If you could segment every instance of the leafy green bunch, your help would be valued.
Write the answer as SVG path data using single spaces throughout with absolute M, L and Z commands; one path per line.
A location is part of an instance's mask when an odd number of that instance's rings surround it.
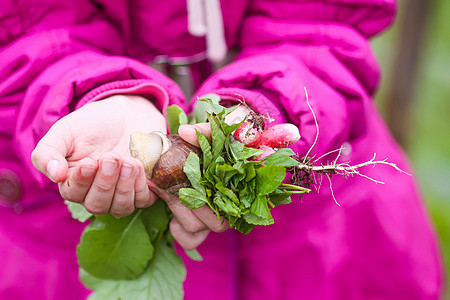
M 223 217 L 230 221 L 230 226 L 245 234 L 249 233 L 256 225 L 269 225 L 275 223 L 270 210 L 278 205 L 290 203 L 292 194 L 302 194 L 310 191 L 306 188 L 284 183 L 288 167 L 295 166 L 300 163 L 292 157 L 295 153 L 290 148 L 283 148 L 261 160 L 254 160 L 265 151 L 247 147 L 231 135 L 247 119 L 235 124 L 228 124 L 224 118 L 238 107 L 227 108 L 220 105 L 218 97 L 212 96 L 199 99 L 199 103 L 207 103 L 202 108 L 211 127 L 211 143 L 205 135 L 197 131 L 197 136 L 202 152 L 201 158 L 192 152 L 187 159 L 183 170 L 191 183 L 192 188 L 184 188 L 179 190 L 179 200 L 190 209 L 197 209 L 205 205 L 211 208 L 218 218 Z M 170 129 L 173 133 L 178 131 L 178 127 L 189 120 L 181 109 L 171 106 L 168 110 L 168 119 L 175 121 Z M 202 112 L 197 112 L 197 117 Z
M 181 202 L 191 209 L 195 209 L 205 205 L 211 208 L 219 218 L 223 216 L 230 221 L 231 226 L 244 233 L 250 232 L 255 225 L 268 225 L 274 222 L 270 210 L 276 205 L 289 203 L 291 194 L 309 192 L 308 189 L 282 183 L 286 175 L 286 168 L 299 163 L 291 157 L 294 153 L 289 149 L 282 149 L 260 161 L 254 160 L 263 150 L 248 148 L 233 138 L 231 133 L 243 123 L 228 125 L 224 118 L 235 109 L 219 105 L 220 99 L 214 94 L 198 101 L 193 114 L 188 116 L 177 106 L 170 106 L 166 113 L 171 133 L 177 133 L 179 126 L 183 124 L 209 121 L 211 125 L 212 140 L 210 142 L 202 133 L 196 132 L 203 153 L 200 157 L 191 152 L 183 168 L 193 187 L 181 189 L 179 195 Z M 169 224 L 172 214 L 165 203 L 160 199 L 150 207 L 137 210 L 129 216 L 118 219 L 109 214 L 103 215 L 93 215 L 86 211 L 82 205 L 66 202 L 73 217 L 81 222 L 89 222 L 82 235 L 77 250 L 78 263 L 80 267 L 80 277 L 85 286 L 94 291 L 88 299 L 183 299 L 182 285 L 186 272 L 183 262 L 176 252 L 172 242 L 173 238 L 169 230 Z M 200 255 L 195 251 L 186 251 L 192 259 L 201 260 Z

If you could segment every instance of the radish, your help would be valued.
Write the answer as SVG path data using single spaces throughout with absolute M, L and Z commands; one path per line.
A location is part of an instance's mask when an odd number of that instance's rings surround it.
M 233 135 L 238 141 L 242 142 L 245 146 L 255 148 L 256 148 L 260 145 L 261 131 L 257 128 L 255 128 L 251 122 L 244 122 L 238 129 L 237 128 L 233 134 Z
M 266 151 L 255 158 L 253 159 L 256 161 L 260 160 L 270 155 L 275 153 L 276 151 L 276 150 L 268 146 L 262 145 L 261 144 L 258 148 L 258 149 Z
M 284 124 L 278 124 L 268 128 L 263 131 L 260 138 L 260 145 L 263 145 L 274 148 L 285 148 L 296 142 L 300 139 L 299 129 L 294 125 L 289 123 Z

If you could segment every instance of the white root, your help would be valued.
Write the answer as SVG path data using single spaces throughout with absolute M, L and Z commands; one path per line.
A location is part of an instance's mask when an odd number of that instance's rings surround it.
M 334 200 L 339 207 L 340 205 L 334 195 L 331 179 L 332 175 L 339 175 L 344 177 L 355 176 L 360 176 L 368 179 L 376 183 L 384 184 L 384 182 L 370 177 L 364 174 L 360 173 L 359 169 L 368 166 L 374 166 L 378 164 L 388 165 L 389 166 L 404 174 L 410 175 L 410 174 L 402 170 L 395 164 L 387 161 L 387 159 L 381 160 L 376 160 L 376 152 L 371 159 L 365 162 L 354 165 L 350 165 L 349 163 L 337 163 L 344 148 L 342 146 L 338 149 L 334 150 L 322 155 L 313 161 L 309 156 L 309 155 L 316 144 L 319 136 L 319 127 L 315 113 L 309 102 L 309 98 L 306 87 L 304 87 L 306 102 L 313 116 L 316 127 L 316 135 L 313 143 L 299 165 L 295 166 L 294 170 L 308 174 L 306 181 L 302 183 L 307 185 L 315 183 L 316 190 L 319 191 L 322 180 L 322 176 L 317 179 L 315 174 L 323 175 L 326 176 L 329 181 L 331 193 Z M 336 152 L 338 152 L 337 156 L 331 164 L 325 165 L 315 165 L 316 162 L 329 155 Z
M 326 165 L 321 165 L 317 166 L 305 164 L 301 164 L 295 167 L 296 169 L 306 171 L 312 171 L 317 173 L 332 174 L 339 174 L 343 176 L 356 175 L 368 178 L 377 183 L 385 183 L 380 181 L 373 179 L 359 172 L 360 168 L 371 165 L 382 164 L 390 166 L 394 168 L 398 171 L 405 174 L 411 175 L 401 169 L 394 163 L 387 162 L 387 159 L 381 160 L 376 160 L 376 153 L 371 159 L 362 163 L 354 165 L 350 165 L 347 163 L 337 164 L 338 156 L 332 164 Z

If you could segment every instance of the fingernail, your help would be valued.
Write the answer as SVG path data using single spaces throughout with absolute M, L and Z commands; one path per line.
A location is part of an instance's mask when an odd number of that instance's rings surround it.
M 52 160 L 48 163 L 47 167 L 47 171 L 49 178 L 53 181 L 57 180 L 56 179 L 59 167 L 59 161 L 55 160 Z
M 85 177 L 90 177 L 94 174 L 95 170 L 95 168 L 88 166 L 84 166 L 82 167 L 81 168 L 81 174 Z
M 103 174 L 108 175 L 113 175 L 116 170 L 118 165 L 116 161 L 112 160 L 104 160 L 102 163 L 102 170 Z
M 120 177 L 123 178 L 127 178 L 131 175 L 132 169 L 133 168 L 129 165 L 122 165 L 121 171 L 120 173 Z

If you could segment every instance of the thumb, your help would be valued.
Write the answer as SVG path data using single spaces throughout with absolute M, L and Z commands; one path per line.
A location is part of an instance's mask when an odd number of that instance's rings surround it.
M 32 162 L 35 168 L 54 182 L 61 182 L 67 179 L 68 167 L 67 161 L 66 159 L 68 146 L 65 138 L 54 129 L 51 129 L 40 141 L 32 152 L 31 157 Z
M 178 130 L 178 132 L 181 138 L 190 143 L 198 147 L 200 147 L 197 137 L 196 132 L 196 130 L 203 134 L 209 139 L 211 139 L 211 133 L 210 124 L 208 123 L 196 123 L 198 124 L 190 125 L 181 125 Z

